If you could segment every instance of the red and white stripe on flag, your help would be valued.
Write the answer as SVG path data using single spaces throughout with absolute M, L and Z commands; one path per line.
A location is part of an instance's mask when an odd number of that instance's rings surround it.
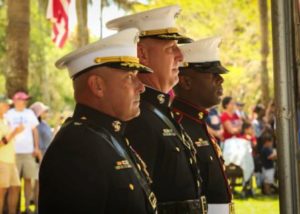
M 48 1 L 47 14 L 47 19 L 51 19 L 49 20 L 53 23 L 52 26 L 52 40 L 56 45 L 57 46 L 61 48 L 63 47 L 68 37 L 68 14 L 70 2 L 72 0 L 50 0 Z

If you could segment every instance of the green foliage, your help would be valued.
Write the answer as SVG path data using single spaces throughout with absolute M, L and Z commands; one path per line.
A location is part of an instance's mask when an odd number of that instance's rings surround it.
M 71 35 L 68 42 L 63 49 L 56 48 L 51 41 L 51 23 L 46 18 L 46 10 L 47 0 L 41 0 L 37 1 L 31 1 L 31 13 L 30 52 L 30 62 L 29 66 L 30 70 L 29 83 L 29 88 L 33 98 L 32 102 L 37 100 L 42 101 L 49 105 L 55 111 L 67 111 L 73 108 L 74 104 L 73 95 L 72 82 L 70 79 L 66 70 L 59 70 L 55 68 L 54 64 L 57 59 L 74 49 L 75 40 L 75 36 Z M 131 5 L 131 2 L 118 0 L 116 1 L 110 0 L 106 0 L 107 4 L 116 4 L 120 7 L 128 9 Z M 91 0 L 88 2 L 92 4 Z
M 69 78 L 67 70 L 58 70 L 54 65 L 55 61 L 67 53 L 74 49 L 75 39 L 75 35 L 71 35 L 68 42 L 63 49 L 60 49 L 55 46 L 51 40 L 51 25 L 50 21 L 46 19 L 46 11 L 48 0 L 40 0 L 36 1 L 31 1 L 30 10 L 30 48 L 29 71 L 29 92 L 32 97 L 30 104 L 36 101 L 41 101 L 50 106 L 53 112 L 67 112 L 74 107 L 72 83 L 71 79 Z M 0 72 L 0 94 L 6 94 L 5 85 L 5 76 L 4 78 L 6 52 L 5 45 L 5 36 L 7 21 L 6 13 L 7 9 L 6 2 L 0 5 L 0 65 L 1 63 Z M 116 4 L 120 7 L 125 8 L 129 8 L 133 2 L 118 0 L 117 1 L 111 0 L 106 0 L 107 4 Z M 93 2 L 89 0 L 89 4 Z
M 6 50 L 5 47 L 5 37 L 6 31 L 5 33 L 5 28 L 7 24 L 6 17 L 6 5 L 2 3 L 1 2 L 0 11 L 0 63 L 1 67 L 0 68 L 0 75 L 3 75 L 4 73 L 5 66 L 4 59 Z M 4 84 L 0 79 L 0 93 L 3 94 L 4 92 Z
M 53 65 L 57 59 L 73 49 L 71 44 L 69 43 L 62 49 L 57 48 L 51 40 L 51 23 L 46 19 L 45 10 L 39 5 L 37 1 L 31 1 L 31 15 L 30 48 L 29 79 L 29 86 L 30 92 L 33 98 L 31 102 L 37 101 L 41 101 L 47 104 L 55 111 L 62 111 L 66 108 L 72 108 L 73 104 L 72 82 L 71 81 L 66 70 L 59 70 Z
M 35 101 L 41 101 L 50 106 L 53 111 L 56 112 L 64 111 L 70 109 L 74 106 L 73 95 L 72 82 L 70 79 L 66 70 L 58 70 L 54 65 L 55 61 L 62 56 L 73 49 L 72 44 L 69 43 L 62 49 L 57 48 L 51 40 L 51 23 L 46 18 L 46 0 L 40 0 L 38 1 L 31 1 L 30 14 L 31 12 L 30 23 L 30 48 L 29 71 L 29 92 L 32 97 L 31 103 Z M 0 72 L 0 93 L 5 95 L 5 79 L 4 75 L 6 51 L 5 46 L 5 35 L 7 22 L 6 13 L 7 7 L 4 3 L 0 8 L 0 65 L 1 63 Z
M 183 10 L 177 21 L 179 28 L 183 33 L 195 39 L 199 39 L 217 35 L 222 36 L 223 40 L 221 48 L 221 56 L 222 62 L 231 72 L 223 76 L 225 80 L 224 84 L 224 95 L 230 95 L 250 105 L 254 104 L 259 100 L 261 95 L 260 86 L 260 30 L 258 4 L 257 0 L 226 0 L 217 0 L 213 1 L 209 0 L 199 0 L 195 1 L 191 0 L 150 0 L 147 5 L 135 4 L 132 10 L 136 12 L 152 8 L 174 4 L 179 4 Z M 32 102 L 36 100 L 42 101 L 49 105 L 55 111 L 61 111 L 65 109 L 70 109 L 74 106 L 72 83 L 66 70 L 59 70 L 55 68 L 54 64 L 57 59 L 73 49 L 73 42 L 68 42 L 63 49 L 56 48 L 51 40 L 51 24 L 46 18 L 46 10 L 47 0 L 39 0 L 37 1 L 31 1 L 31 28 L 30 37 L 29 88 L 33 98 Z M 0 93 L 5 93 L 3 73 L 5 69 L 5 34 L 7 22 L 6 17 L 6 4 L 2 4 L 0 8 Z M 123 1 L 105 0 L 109 4 L 117 4 L 121 7 L 126 8 L 131 8 L 133 1 Z M 270 88 L 273 89 L 272 62 L 271 53 L 268 61 L 268 65 L 270 77 Z M 271 35 L 269 39 L 271 45 Z
M 258 4 L 257 0 L 213 0 L 200 0 L 196 1 L 192 0 L 179 0 L 175 1 L 169 0 L 151 0 L 149 5 L 138 5 L 133 8 L 136 12 L 168 5 L 177 4 L 181 6 L 182 10 L 180 16 L 178 17 L 177 24 L 182 33 L 196 40 L 203 38 L 217 35 L 222 37 L 221 54 L 222 63 L 230 70 L 229 74 L 224 75 L 224 95 L 230 95 L 250 105 L 252 105 L 259 101 L 261 96 L 260 85 L 260 28 Z M 268 64 L 270 80 L 270 89 L 273 88 L 272 73 L 272 59 L 270 55 L 268 59 Z M 271 47 L 271 35 L 269 39 Z

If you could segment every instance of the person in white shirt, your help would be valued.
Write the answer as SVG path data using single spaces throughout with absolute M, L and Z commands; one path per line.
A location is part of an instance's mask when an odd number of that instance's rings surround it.
M 15 137 L 16 162 L 17 166 L 20 176 L 24 178 L 24 182 L 25 204 L 26 212 L 30 212 L 29 208 L 32 191 L 31 180 L 36 178 L 36 165 L 35 158 L 39 156 L 40 152 L 39 147 L 39 143 L 37 126 L 39 123 L 35 115 L 32 110 L 26 108 L 27 104 L 27 100 L 30 98 L 28 94 L 24 92 L 18 92 L 13 96 L 14 108 L 10 109 L 5 116 L 8 122 L 11 129 L 15 129 L 16 127 L 22 124 L 24 126 L 24 130 L 19 134 Z
M 7 206 L 9 214 L 15 214 L 16 210 L 19 193 L 20 181 L 15 161 L 15 151 L 13 138 L 24 129 L 23 125 L 17 126 L 14 130 L 10 131 L 8 124 L 4 117 L 4 113 L 5 114 L 9 108 L 9 99 L 3 96 L 0 96 L 0 138 L 1 136 L 0 145 L 0 213 L 3 213 L 4 201 L 6 193 L 8 192 L 7 203 L 8 201 L 8 206 Z

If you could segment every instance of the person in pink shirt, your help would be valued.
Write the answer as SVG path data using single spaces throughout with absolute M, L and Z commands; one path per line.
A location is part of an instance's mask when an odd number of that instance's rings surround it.
M 228 96 L 222 99 L 222 106 L 224 110 L 221 115 L 220 117 L 221 121 L 224 131 L 223 135 L 224 137 L 224 141 L 235 136 L 237 137 L 240 135 L 242 127 L 242 121 L 235 112 L 236 108 L 235 103 L 232 97 Z

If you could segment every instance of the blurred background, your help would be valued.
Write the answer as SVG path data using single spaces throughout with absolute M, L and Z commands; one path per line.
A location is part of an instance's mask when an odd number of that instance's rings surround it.
M 223 38 L 221 46 L 221 62 L 231 71 L 224 76 L 224 95 L 232 97 L 243 106 L 243 111 L 251 118 L 255 107 L 259 104 L 263 105 L 267 108 L 270 104 L 274 104 L 274 87 L 271 20 L 271 0 L 265 0 L 142 0 L 138 1 L 130 0 L 62 0 L 64 8 L 64 16 L 59 16 L 51 6 L 52 0 L 0 0 L 0 94 L 7 94 L 10 98 L 17 91 L 26 91 L 32 97 L 28 105 L 37 101 L 41 101 L 50 107 L 47 120 L 50 126 L 54 129 L 60 125 L 65 118 L 71 114 L 74 106 L 72 83 L 66 70 L 58 70 L 54 65 L 56 60 L 67 53 L 77 48 L 115 33 L 105 28 L 105 23 L 111 19 L 136 12 L 177 3 L 183 9 L 177 20 L 177 24 L 181 32 L 196 40 L 207 37 L 217 35 Z M 241 194 L 236 194 L 236 213 L 255 213 L 274 214 L 279 213 L 279 203 L 278 194 L 267 196 L 263 195 L 257 187 L 253 177 L 253 195 L 248 196 Z M 242 193 L 242 186 L 237 186 L 236 191 Z

